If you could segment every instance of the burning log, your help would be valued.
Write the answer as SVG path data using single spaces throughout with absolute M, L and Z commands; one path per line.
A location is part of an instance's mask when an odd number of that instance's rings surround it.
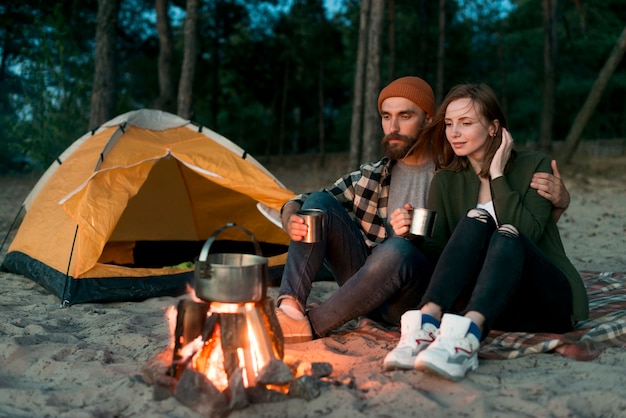
M 189 300 L 181 300 L 177 307 L 177 316 L 172 363 L 168 374 L 178 379 L 186 366 L 182 354 L 182 348 L 188 345 L 199 336 L 200 336 L 207 321 L 207 314 L 209 307 L 208 303 L 197 302 Z
M 284 357 L 284 339 L 281 328 L 275 313 L 275 308 L 274 304 L 270 298 L 265 298 L 260 304 L 265 329 L 267 329 L 272 342 L 272 345 L 275 350 L 275 357 L 281 359 Z
M 159 400 L 172 395 L 179 401 L 200 414 L 214 416 L 226 416 L 229 411 L 244 408 L 251 403 L 275 402 L 297 397 L 310 400 L 320 395 L 321 380 L 332 373 L 332 366 L 327 363 L 311 363 L 296 361 L 292 364 L 287 364 L 283 361 L 284 353 L 283 336 L 275 314 L 273 302 L 267 298 L 260 302 L 239 303 L 199 302 L 188 300 L 181 300 L 178 305 L 172 344 L 166 351 L 147 363 L 142 370 L 146 383 L 155 385 L 154 398 Z M 171 365 L 164 362 L 168 356 L 171 360 Z
M 247 325 L 245 315 L 238 313 L 234 314 L 222 313 L 220 316 L 221 340 L 221 346 L 223 354 L 223 366 L 227 376 L 231 377 L 240 366 L 240 356 L 243 356 L 243 361 L 247 365 L 252 364 L 249 339 L 247 333 Z M 246 367 L 247 381 L 250 383 L 254 381 L 254 376 L 251 367 Z
M 318 379 L 307 374 L 294 378 L 293 373 L 298 373 L 298 366 L 284 364 L 284 340 L 272 300 L 266 296 L 267 263 L 253 234 L 245 228 L 230 222 L 207 239 L 195 264 L 195 295 L 204 302 L 181 300 L 178 305 L 172 346 L 171 363 L 164 375 L 156 372 L 163 369 L 162 361 L 153 361 L 143 369 L 146 383 L 156 384 L 155 398 L 162 399 L 164 389 L 171 391 L 178 400 L 203 415 L 218 416 L 225 415 L 231 410 L 246 407 L 249 403 L 279 401 L 295 396 L 310 400 L 320 395 Z M 236 226 L 250 237 L 258 255 L 242 254 L 210 254 L 211 246 L 222 230 Z M 332 370 L 331 366 L 316 366 L 310 364 L 300 371 L 320 376 L 329 375 Z
M 246 407 L 250 404 L 248 397 L 246 393 L 246 389 L 244 385 L 243 373 L 243 369 L 239 369 L 236 373 L 233 374 L 229 380 L 228 388 L 225 393 L 229 399 L 229 408 L 234 410 L 235 409 L 242 409 Z

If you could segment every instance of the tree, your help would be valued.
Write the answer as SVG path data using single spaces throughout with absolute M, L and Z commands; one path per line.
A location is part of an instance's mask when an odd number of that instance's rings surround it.
M 541 150 L 547 153 L 552 152 L 552 133 L 554 116 L 555 98 L 555 65 L 558 45 L 556 17 L 557 7 L 558 0 L 542 0 L 544 44 L 543 48 L 543 60 L 544 66 L 543 81 L 541 121 L 539 140 L 539 145 Z
M 396 8 L 395 4 L 395 0 L 389 0 L 387 4 L 388 4 L 388 37 L 389 55 L 389 59 L 387 77 L 387 82 L 391 82 L 393 80 L 395 72 L 396 48 L 396 42 L 395 38 L 396 28 L 396 14 L 395 12 Z
M 193 115 L 193 90 L 197 52 L 197 32 L 198 10 L 198 0 L 187 0 L 186 14 L 184 26 L 184 53 L 178 93 L 178 115 L 187 119 L 192 119 Z
M 366 161 L 372 161 L 377 160 L 380 156 L 380 118 L 377 107 L 377 99 L 380 88 L 380 83 L 381 39 L 384 8 L 384 2 L 373 0 L 370 14 L 368 32 L 368 55 L 366 67 L 364 105 L 363 151 L 362 158 Z
M 159 43 L 158 69 L 159 95 L 156 99 L 153 107 L 162 110 L 169 112 L 173 112 L 175 103 L 175 91 L 173 73 L 173 39 L 169 16 L 168 17 L 169 0 L 155 0 L 156 16 L 157 16 L 156 25 Z
M 438 23 L 439 21 L 439 34 L 437 56 L 437 70 L 435 94 L 436 103 L 440 103 L 444 96 L 444 74 L 445 62 L 446 24 L 446 0 L 439 0 Z
M 365 78 L 365 72 L 368 44 L 368 23 L 371 4 L 372 0 L 361 0 L 360 16 L 357 57 L 356 61 L 353 91 L 353 102 L 351 123 L 350 136 L 349 166 L 352 168 L 357 168 L 361 160 L 362 138 L 363 118 Z
M 93 88 L 91 98 L 91 109 L 89 125 L 90 129 L 95 128 L 113 117 L 114 115 L 116 92 L 116 46 L 117 22 L 120 0 L 98 0 L 98 10 L 96 28 L 96 49 L 94 63 L 95 67 Z
M 380 122 L 375 106 L 380 87 L 395 77 L 414 74 L 429 80 L 436 92 L 462 82 L 485 82 L 495 87 L 509 123 L 517 143 L 536 142 L 540 137 L 544 78 L 543 63 L 542 0 L 511 1 L 509 9 L 492 0 L 401 0 L 375 1 L 343 0 L 344 7 L 330 19 L 323 14 L 325 0 L 198 0 L 198 35 L 194 75 L 183 76 L 184 50 L 192 44 L 183 39 L 189 26 L 182 23 L 191 16 L 186 0 L 169 0 L 173 77 L 164 77 L 174 85 L 174 109 L 178 108 L 178 98 L 187 99 L 188 116 L 234 141 L 251 153 L 339 152 L 349 149 L 352 168 L 371 157 L 362 152 L 365 140 L 376 150 L 371 154 L 379 158 Z M 158 66 L 161 47 L 155 23 L 155 0 L 74 0 L 53 2 L 23 0 L 0 4 L 0 122 L 0 165 L 15 155 L 26 155 L 43 162 L 55 157 L 79 134 L 117 115 L 134 109 L 153 106 L 161 91 Z M 558 65 L 554 64 L 554 102 L 558 104 L 551 131 L 553 141 L 567 137 L 579 110 L 626 21 L 622 0 L 559 1 L 558 19 L 553 22 L 558 31 Z M 611 76 L 593 115 L 584 126 L 586 138 L 620 138 L 626 136 L 626 64 L 623 59 Z M 115 37 L 109 49 L 113 56 L 100 53 L 106 44 L 95 39 L 98 9 L 102 18 L 106 4 L 119 4 Z M 372 7 L 381 7 L 386 7 L 378 54 L 380 75 L 365 67 L 378 47 L 371 20 Z M 438 24 L 445 2 L 445 35 Z M 91 123 L 90 100 L 94 100 L 93 114 L 103 114 Z M 107 99 L 102 94 L 105 88 L 112 95 Z M 365 20 L 359 37 L 361 14 Z
M 626 26 L 625 26 L 615 46 L 600 72 L 590 91 L 588 96 L 577 116 L 565 140 L 564 146 L 560 154 L 560 158 L 566 163 L 570 162 L 572 157 L 575 152 L 581 137 L 582 132 L 593 113 L 604 91 L 609 80 L 620 62 L 626 51 Z

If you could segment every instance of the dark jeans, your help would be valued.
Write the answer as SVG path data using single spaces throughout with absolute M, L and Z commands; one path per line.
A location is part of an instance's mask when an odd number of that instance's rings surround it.
M 510 331 L 563 333 L 572 330 L 572 292 L 567 278 L 543 253 L 535 244 L 522 234 L 516 237 L 499 232 L 492 217 L 487 223 L 466 216 L 456 227 L 435 268 L 428 288 L 421 304 L 431 301 L 442 307 L 444 312 L 455 312 L 461 314 L 475 310 L 485 316 L 483 339 L 491 329 Z
M 322 336 L 355 318 L 365 315 L 377 321 L 398 325 L 404 312 L 415 307 L 415 303 L 423 295 L 432 271 L 432 265 L 411 242 L 399 237 L 392 237 L 372 250 L 366 245 L 361 231 L 336 199 L 326 193 L 316 191 L 307 198 L 302 209 L 320 208 L 326 211 L 322 226 L 323 234 L 321 242 L 310 244 L 291 241 L 279 293 L 279 299 L 286 295 L 293 297 L 304 307 L 311 291 L 313 282 L 325 261 L 340 287 L 329 299 L 308 311 L 308 316 L 316 336 Z

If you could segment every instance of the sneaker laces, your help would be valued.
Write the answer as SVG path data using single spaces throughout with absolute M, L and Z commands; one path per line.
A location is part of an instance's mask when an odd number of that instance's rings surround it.
M 452 354 L 456 354 L 460 352 L 470 356 L 476 351 L 476 348 L 468 336 L 460 338 L 456 337 L 447 337 L 443 336 L 438 332 L 435 342 L 431 344 L 430 348 L 444 349 Z
M 411 334 L 402 334 L 397 347 L 397 348 L 410 347 L 413 351 L 418 347 L 423 344 L 430 344 L 434 342 L 437 330 L 434 325 L 428 323 L 423 325 L 422 329 L 418 330 Z

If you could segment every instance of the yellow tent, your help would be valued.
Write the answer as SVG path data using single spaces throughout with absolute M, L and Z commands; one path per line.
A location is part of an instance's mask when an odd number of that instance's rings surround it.
M 251 231 L 260 244 L 265 257 L 278 256 L 285 253 L 289 240 L 276 221 L 276 211 L 295 194 L 287 189 L 267 170 L 253 158 L 229 140 L 210 130 L 168 113 L 144 109 L 123 114 L 76 140 L 47 170 L 24 202 L 26 213 L 2 265 L 3 269 L 30 277 L 61 298 L 64 304 L 98 301 L 133 300 L 184 292 L 193 275 L 191 264 L 205 241 L 219 228 L 230 222 L 240 225 Z M 227 252 L 254 252 L 250 239 L 237 228 L 227 228 L 218 238 Z

